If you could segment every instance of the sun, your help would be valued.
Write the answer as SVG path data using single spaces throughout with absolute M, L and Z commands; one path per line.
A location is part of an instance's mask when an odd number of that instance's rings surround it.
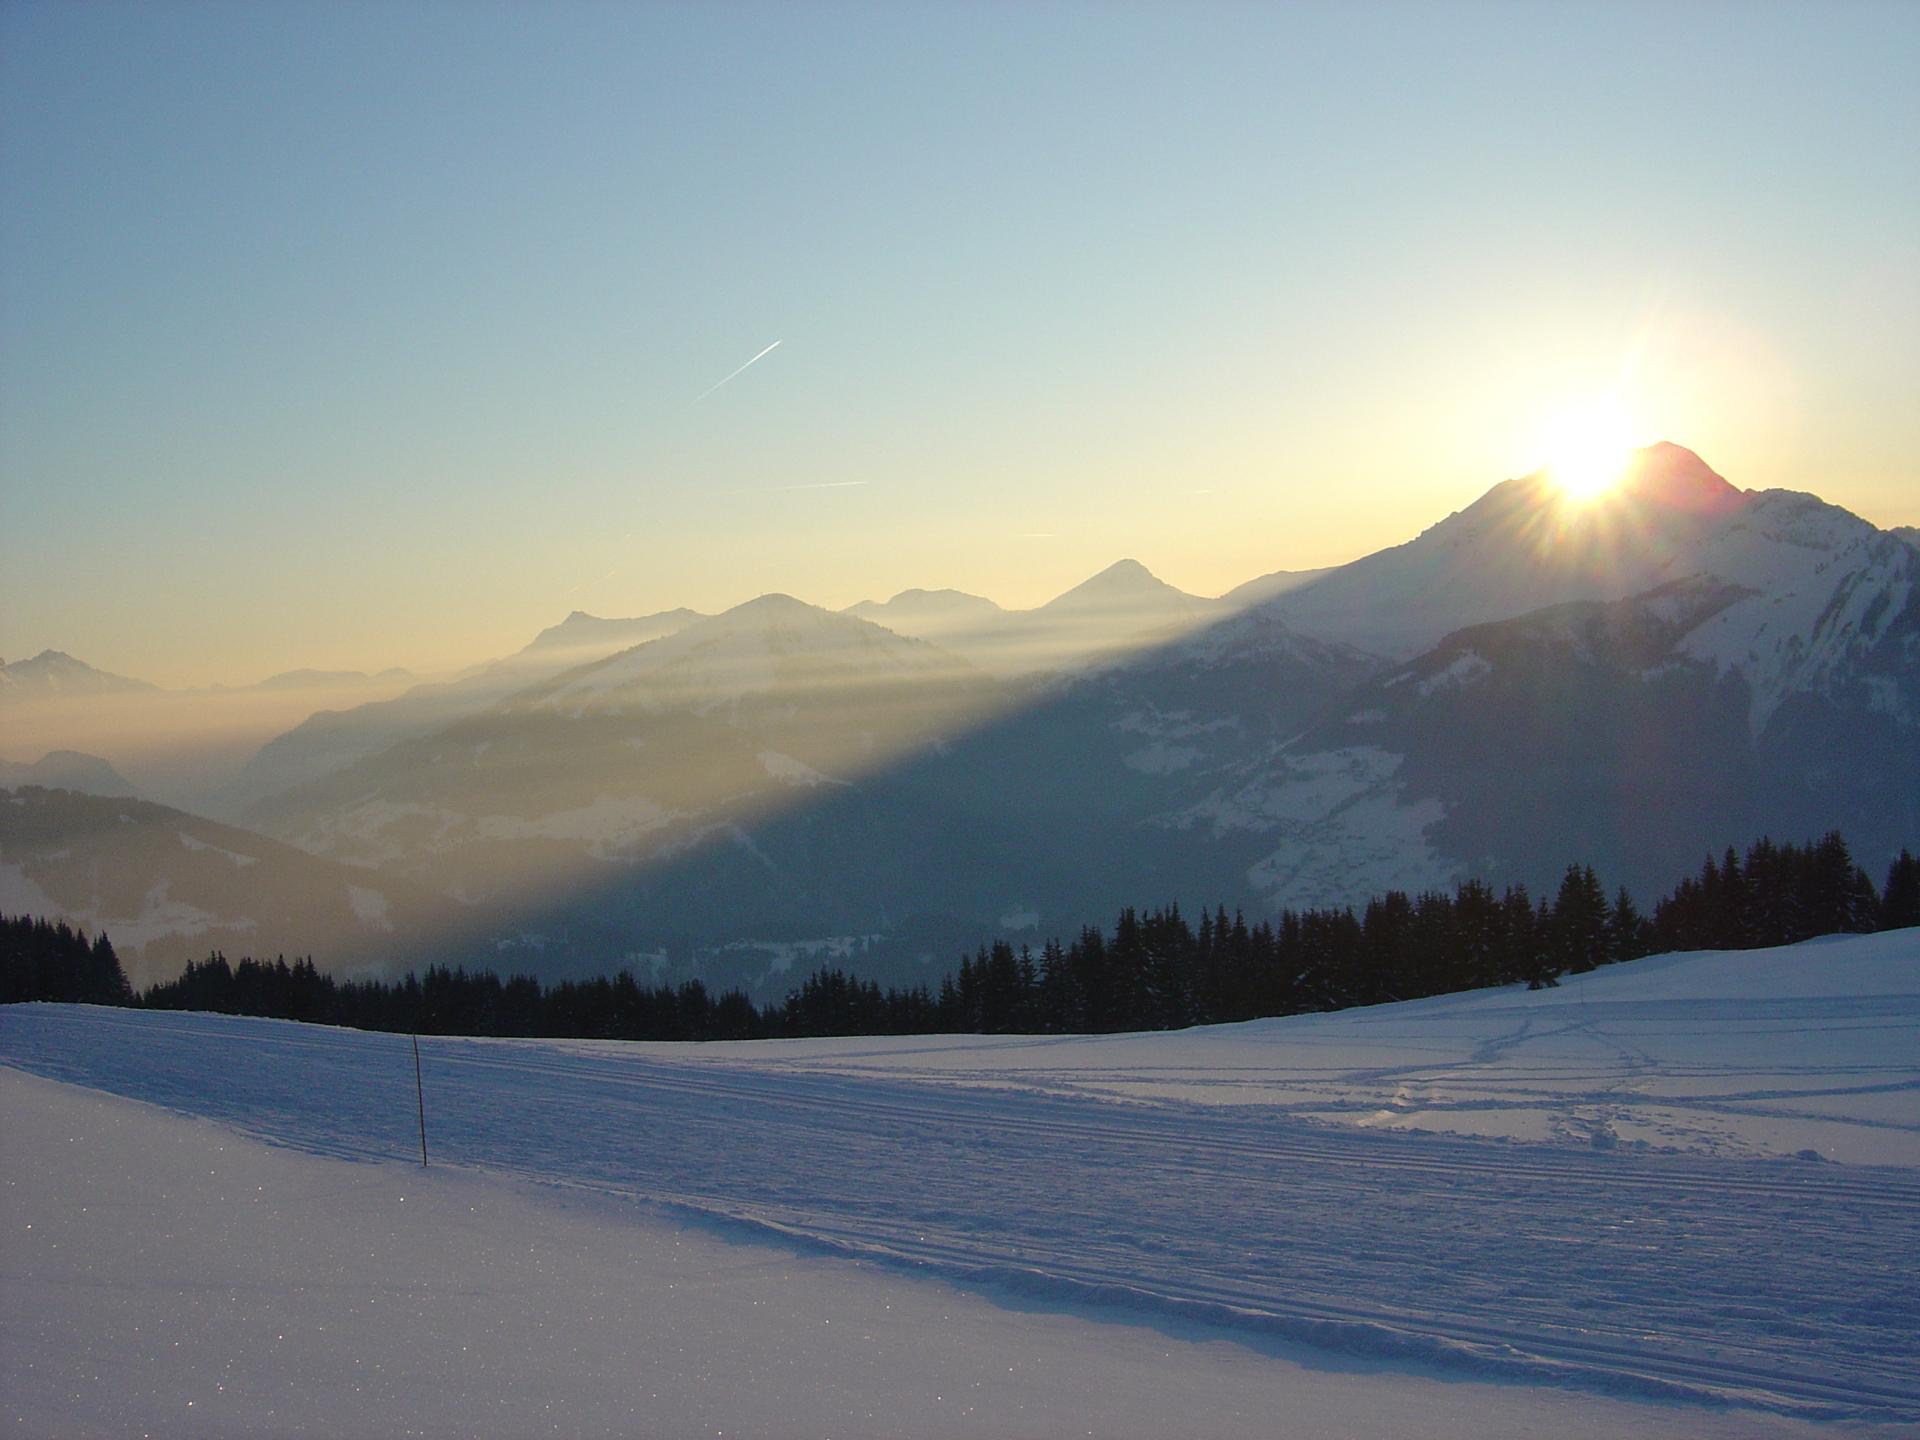
M 1544 427 L 1541 438 L 1547 473 L 1566 501 L 1578 505 L 1592 504 L 1613 488 L 1624 475 L 1636 447 L 1632 418 L 1613 400 L 1602 400 L 1564 411 Z

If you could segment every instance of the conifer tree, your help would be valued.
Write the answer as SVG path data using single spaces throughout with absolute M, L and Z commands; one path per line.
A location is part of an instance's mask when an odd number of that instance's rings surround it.
M 1920 926 L 1920 860 L 1903 847 L 1900 854 L 1890 865 L 1882 897 L 1879 925 L 1882 930 Z
M 1651 925 L 1640 914 L 1629 892 L 1622 886 L 1618 890 L 1606 920 L 1606 957 L 1608 962 L 1615 963 L 1634 959 L 1649 953 L 1651 946 Z
M 1813 934 L 1871 931 L 1877 921 L 1879 906 L 1871 881 L 1853 860 L 1845 841 L 1838 832 L 1828 832 L 1812 850 L 1806 903 Z
M 1570 865 L 1564 876 L 1555 901 L 1549 925 L 1555 963 L 1559 968 L 1574 973 L 1585 973 L 1606 962 L 1609 957 L 1608 904 L 1596 873 L 1590 866 Z

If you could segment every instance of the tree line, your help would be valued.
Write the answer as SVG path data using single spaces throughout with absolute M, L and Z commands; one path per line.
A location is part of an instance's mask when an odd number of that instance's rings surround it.
M 90 940 L 63 924 L 21 918 L 0 923 L 0 1000 L 47 999 L 253 1015 L 380 1030 L 440 1034 L 674 1040 L 769 1038 L 817 1035 L 1006 1032 L 1077 1033 L 1171 1028 L 1344 1008 L 1508 984 L 1553 985 L 1560 976 L 1663 951 L 1771 947 L 1825 934 L 1920 926 L 1920 861 L 1904 849 L 1878 890 L 1837 833 L 1815 842 L 1778 844 L 1767 839 L 1707 861 L 1644 916 L 1623 887 L 1610 899 L 1591 866 L 1570 865 L 1552 898 L 1469 879 L 1448 892 L 1389 892 L 1360 907 L 1289 909 L 1255 924 L 1218 906 L 1192 923 L 1178 906 L 1121 912 L 1110 932 L 1089 926 L 1068 944 L 1051 939 L 1037 952 L 1002 941 L 982 946 L 932 988 L 888 988 L 830 969 L 818 970 L 781 1001 L 760 1007 L 738 990 L 715 995 L 701 982 L 646 986 L 632 975 L 545 984 L 535 978 L 438 967 L 397 980 L 335 980 L 306 959 L 232 962 L 217 953 L 135 998 L 105 935 Z
M 43 1001 L 130 1006 L 135 998 L 114 948 L 105 933 L 91 939 L 67 924 L 29 916 L 0 916 L 0 1003 Z
M 1563 975 L 1667 951 L 1755 948 L 1789 944 L 1818 935 L 1920 926 L 1920 861 L 1903 849 L 1879 892 L 1837 833 L 1803 845 L 1758 841 L 1742 857 L 1731 849 L 1682 882 L 1645 917 L 1623 887 L 1610 900 L 1592 866 L 1570 865 L 1552 898 L 1533 899 L 1521 884 L 1496 892 L 1474 879 L 1445 892 L 1387 892 L 1361 908 L 1293 909 L 1253 926 L 1219 908 L 1192 925 L 1175 906 L 1146 913 L 1123 911 L 1110 934 L 1088 927 L 1068 947 L 1052 941 L 1038 954 L 1000 942 L 980 950 L 944 981 L 932 1007 L 940 1030 L 1092 1032 L 1168 1028 L 1368 1005 L 1506 984 L 1553 985 Z

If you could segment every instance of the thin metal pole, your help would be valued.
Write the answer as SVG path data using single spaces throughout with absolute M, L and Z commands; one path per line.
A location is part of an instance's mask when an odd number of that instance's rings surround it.
M 422 1167 L 426 1168 L 428 1164 L 427 1143 L 424 1116 L 424 1098 L 418 1037 L 416 1032 L 412 1037 L 416 1072 L 416 1090 L 420 1131 Z

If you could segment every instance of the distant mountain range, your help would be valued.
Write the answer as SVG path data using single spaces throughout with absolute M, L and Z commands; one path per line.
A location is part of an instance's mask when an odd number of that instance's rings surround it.
M 1799 839 L 1838 826 L 1871 865 L 1920 837 L 1920 550 L 1809 494 L 1739 491 L 1680 446 L 1645 450 L 1618 493 L 1591 507 L 1566 504 L 1541 476 L 1509 481 L 1407 543 L 1329 571 L 1266 576 L 1217 601 L 1186 595 L 1126 560 L 1034 611 L 1012 612 L 960 591 L 911 591 L 835 613 L 773 594 L 713 617 L 682 610 L 625 621 L 573 614 L 516 655 L 451 682 L 311 719 L 264 747 L 245 770 L 249 822 L 309 856 L 454 907 L 420 953 L 554 975 L 626 966 L 779 990 L 796 967 L 829 957 L 896 980 L 935 975 L 960 947 L 996 933 L 1033 938 L 1107 920 L 1120 904 L 1225 902 L 1264 916 L 1285 905 L 1357 902 L 1385 887 L 1442 887 L 1470 875 L 1545 888 L 1578 859 L 1648 900 L 1712 849 L 1767 833 Z M 11 815 L 0 806 L 0 855 L 12 856 Z M 377 953 L 348 929 L 345 954 Z M 73 864 L 105 841 L 75 839 Z M 114 866 L 164 853 L 114 851 Z
M 904 634 L 936 643 L 991 673 L 1011 677 L 1058 670 L 1121 650 L 1141 648 L 1228 613 L 1225 603 L 1187 594 L 1160 580 L 1137 561 L 1126 558 L 1032 611 L 1008 611 L 983 598 L 956 591 L 906 590 L 885 603 L 863 602 L 845 612 Z
M 10 663 L 0 662 L 0 696 L 16 701 L 50 697 L 116 694 L 203 693 L 232 693 L 239 691 L 342 690 L 356 688 L 389 688 L 413 679 L 411 673 L 396 667 L 373 674 L 355 670 L 298 669 L 276 674 L 247 687 L 215 686 L 181 692 L 167 692 L 155 684 L 102 671 L 61 651 L 48 649 L 27 660 Z
M 855 855 L 827 842 L 799 872 L 760 848 L 756 836 L 773 820 L 827 791 L 855 791 L 859 782 L 951 737 L 1007 703 L 998 684 L 952 654 L 861 620 L 772 594 L 594 664 L 575 669 L 433 732 L 406 740 L 263 805 L 261 823 L 304 849 L 353 864 L 399 871 L 472 904 L 511 894 L 527 898 L 533 965 L 560 935 L 576 951 L 584 925 L 600 949 L 611 932 L 619 955 L 704 935 L 713 906 L 724 906 L 735 924 L 763 924 L 785 937 L 799 914 L 810 924 L 836 922 L 853 885 L 819 886 Z M 658 866 L 695 877 L 684 883 L 652 882 Z M 874 860 L 867 830 L 841 838 Z M 584 907 L 549 901 L 593 891 Z M 610 877 L 630 883 L 616 896 L 602 883 Z
M 579 611 L 571 612 L 564 621 L 540 632 L 518 655 L 529 663 L 533 657 L 555 657 L 568 663 L 579 664 L 671 634 L 702 616 L 697 612 L 683 608 L 637 618 L 601 618 Z
M 397 696 L 342 710 L 321 710 L 290 731 L 270 741 L 248 760 L 232 788 L 230 804 L 234 814 L 248 816 L 272 797 L 312 782 L 402 741 L 480 713 L 518 691 L 575 667 L 676 632 L 701 616 L 690 610 L 680 609 L 640 618 L 606 619 L 575 611 L 559 624 L 542 631 L 517 654 L 474 668 L 453 681 L 415 685 Z

